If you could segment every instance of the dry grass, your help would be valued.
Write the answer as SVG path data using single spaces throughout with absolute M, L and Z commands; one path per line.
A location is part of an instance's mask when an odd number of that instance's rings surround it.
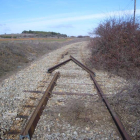
M 139 140 L 140 138 L 140 82 L 136 83 L 136 81 L 134 81 L 134 83 L 132 82 L 131 86 L 128 87 L 128 86 L 121 90 L 122 91 L 113 96 L 109 98 L 109 101 L 111 105 L 118 114 L 123 124 L 124 125 L 126 130 L 131 137 L 132 140 Z
M 40 41 L 61 41 L 59 42 L 64 41 L 68 41 L 73 39 L 70 38 L 0 38 L 0 41 L 29 41 L 33 40 Z
M 20 69 L 24 66 L 35 60 L 41 56 L 45 54 L 51 52 L 49 51 L 55 50 L 65 45 L 69 45 L 68 44 L 80 41 L 84 40 L 83 39 L 79 39 L 61 38 L 47 38 L 49 39 L 43 38 L 23 38 L 21 39 L 0 39 L 0 76 L 3 80 L 2 76 L 4 76 L 10 72 L 13 71 Z

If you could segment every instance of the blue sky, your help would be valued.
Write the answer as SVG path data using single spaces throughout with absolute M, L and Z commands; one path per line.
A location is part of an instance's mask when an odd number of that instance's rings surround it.
M 127 15 L 133 16 L 134 4 L 134 0 L 0 0 L 0 34 L 2 34 L 7 33 L 5 34 L 14 33 L 20 33 L 24 30 L 47 31 L 51 31 L 58 32 L 66 34 L 70 36 L 86 35 L 99 25 L 98 24 L 106 18 L 111 16 L 111 15 L 115 16 L 128 14 Z M 137 0 L 137 16 L 140 16 L 140 0 Z

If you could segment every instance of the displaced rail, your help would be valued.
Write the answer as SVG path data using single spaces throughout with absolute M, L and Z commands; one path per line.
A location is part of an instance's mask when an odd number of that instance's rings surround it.
M 54 76 L 52 80 L 44 94 L 41 99 L 38 105 L 34 111 L 32 115 L 27 123 L 25 127 L 22 131 L 20 135 L 20 139 L 26 138 L 31 139 L 32 136 L 35 130 L 37 124 L 44 109 L 47 103 L 47 101 L 48 101 L 54 86 L 55 86 L 55 83 L 59 75 L 59 72 L 57 72 Z
M 95 73 L 91 70 L 85 66 L 80 62 L 73 57 L 71 56 L 69 57 L 71 58 L 63 62 L 48 69 L 49 74 L 50 73 L 54 71 L 56 69 L 70 61 L 72 61 L 78 65 L 79 66 L 90 74 L 93 74 L 95 77 Z
M 52 67 L 48 69 L 48 72 L 51 73 L 56 69 L 70 61 L 72 60 L 70 59 L 67 60 L 59 64 Z

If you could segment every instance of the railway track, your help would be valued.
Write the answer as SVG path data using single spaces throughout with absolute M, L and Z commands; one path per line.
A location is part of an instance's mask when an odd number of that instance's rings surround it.
M 98 82 L 95 77 L 95 73 L 78 61 L 80 58 L 76 59 L 72 56 L 68 57 L 68 53 L 75 56 L 76 49 L 68 50 L 59 58 L 61 58 L 56 65 L 48 69 L 49 75 L 45 76 L 41 82 L 36 90 L 26 90 L 23 92 L 30 94 L 30 97 L 17 116 L 15 121 L 10 131 L 6 132 L 7 139 L 48 139 L 81 139 L 119 139 L 130 140 L 130 139 L 118 117 L 111 108 Z

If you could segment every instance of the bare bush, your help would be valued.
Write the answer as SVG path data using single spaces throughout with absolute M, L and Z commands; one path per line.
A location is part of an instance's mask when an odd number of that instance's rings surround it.
M 91 60 L 94 65 L 95 66 L 99 68 L 105 69 L 111 72 L 115 72 L 119 75 L 129 78 L 133 76 L 137 78 L 140 78 L 140 25 L 138 22 L 134 24 L 133 25 L 133 20 L 130 18 L 123 18 L 119 19 L 115 18 L 110 18 L 98 26 L 93 33 L 94 35 L 95 33 L 97 37 L 91 40 L 89 46 L 92 52 Z

